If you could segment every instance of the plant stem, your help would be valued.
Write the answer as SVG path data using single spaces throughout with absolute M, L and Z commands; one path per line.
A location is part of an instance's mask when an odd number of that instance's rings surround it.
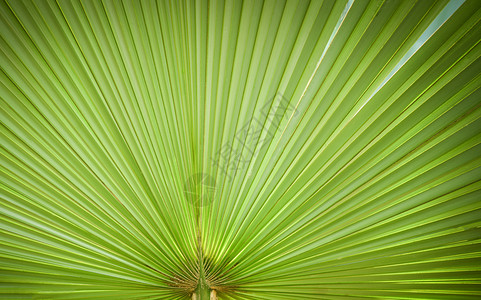
M 199 272 L 199 276 L 197 286 L 195 291 L 191 298 L 194 300 L 211 300 L 211 295 L 210 297 L 211 292 L 210 288 L 207 283 L 205 278 L 204 259 L 202 243 L 202 231 L 201 227 L 202 221 L 202 211 L 201 206 L 196 207 L 197 223 L 196 229 L 197 231 L 197 240 L 198 254 Z M 203 189 L 203 186 L 200 187 Z M 203 200 L 201 197 L 201 201 Z M 213 299 L 217 299 L 216 297 Z M 214 294 L 215 297 L 215 291 Z
M 197 297 L 196 300 L 209 300 L 210 298 L 210 289 L 206 282 L 203 268 L 201 268 L 201 270 L 199 280 L 195 293 Z

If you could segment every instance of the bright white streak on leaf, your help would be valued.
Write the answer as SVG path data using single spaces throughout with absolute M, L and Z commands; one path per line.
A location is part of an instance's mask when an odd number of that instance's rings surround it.
M 337 34 L 346 17 L 354 2 L 354 0 L 349 0 L 340 16 L 338 21 L 320 57 L 317 64 L 315 69 L 311 75 L 307 83 L 306 87 L 305 87 L 301 96 L 295 107 L 297 109 L 298 106 L 301 101 L 304 97 L 310 85 L 312 80 L 317 72 L 325 55 L 327 51 L 330 47 L 332 43 L 333 40 Z
M 370 100 L 399 70 L 426 42 L 457 10 L 466 0 L 451 0 L 444 8 L 427 28 L 419 38 L 401 59 L 398 63 L 377 88 L 360 109 L 366 104 L 370 101 Z

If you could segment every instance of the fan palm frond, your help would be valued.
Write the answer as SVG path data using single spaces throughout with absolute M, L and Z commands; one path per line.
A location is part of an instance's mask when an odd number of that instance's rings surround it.
M 92 299 L 476 299 L 481 296 L 480 256 L 481 236 L 481 2 L 476 0 L 373 0 L 273 1 L 229 0 L 142 1 L 1 0 L 0 7 L 1 227 L 0 266 L 2 298 Z

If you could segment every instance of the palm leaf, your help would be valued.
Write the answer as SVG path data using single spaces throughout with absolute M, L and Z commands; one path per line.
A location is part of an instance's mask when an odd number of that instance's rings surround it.
M 128 1 L 20 0 L 0 2 L 1 218 L 0 276 L 2 298 L 81 299 L 405 299 L 477 299 L 481 294 L 480 256 L 481 230 L 481 76 L 481 5 L 478 0 L 267 1 Z

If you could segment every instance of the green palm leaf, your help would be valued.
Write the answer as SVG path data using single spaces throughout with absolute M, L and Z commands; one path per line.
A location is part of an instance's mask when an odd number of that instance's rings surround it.
M 478 299 L 481 295 L 481 74 L 481 4 L 478 0 L 267 1 L 181 1 L 12 0 L 0 2 L 1 198 L 0 297 L 7 299 L 331 299 Z

